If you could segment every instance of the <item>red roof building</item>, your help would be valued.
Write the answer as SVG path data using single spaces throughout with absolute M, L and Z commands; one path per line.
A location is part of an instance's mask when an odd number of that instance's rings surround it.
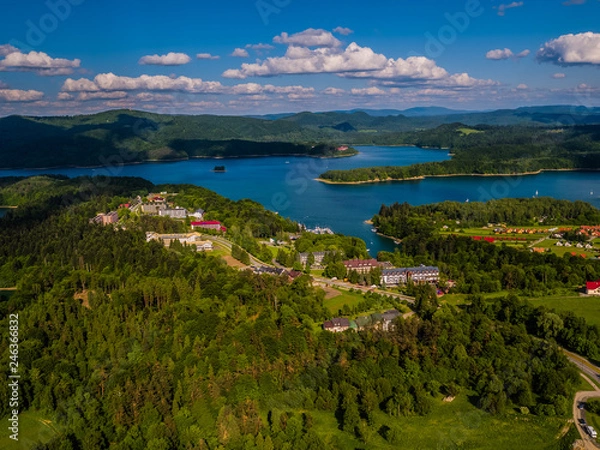
M 192 222 L 191 225 L 192 229 L 208 229 L 225 232 L 227 229 L 226 227 L 222 226 L 221 222 L 217 221 L 199 221 L 197 222 Z
M 596 281 L 586 283 L 586 293 L 589 295 L 600 295 L 600 280 Z

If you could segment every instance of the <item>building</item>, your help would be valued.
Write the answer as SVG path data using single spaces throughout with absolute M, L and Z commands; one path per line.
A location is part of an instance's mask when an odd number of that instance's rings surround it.
M 384 331 L 388 331 L 391 329 L 393 321 L 399 316 L 400 316 L 400 312 L 395 309 L 393 309 L 383 313 L 382 322 L 381 321 L 381 326 Z
M 142 204 L 141 207 L 141 213 L 147 215 L 159 215 L 161 210 L 167 209 L 163 202 L 158 204 Z
M 312 252 L 312 254 L 314 258 L 314 264 L 316 264 L 321 265 L 326 255 L 330 253 L 331 252 Z M 299 257 L 298 258 L 299 262 L 303 265 L 306 265 L 310 253 L 306 252 L 307 253 L 299 253 Z
M 345 331 L 350 328 L 350 323 L 349 319 L 345 318 L 334 318 L 330 320 L 325 322 L 324 322 L 323 326 L 324 330 L 332 332 L 341 332 Z
M 198 252 L 199 251 L 213 251 L 213 244 L 211 241 L 201 240 L 201 236 L 198 232 L 183 234 L 161 234 L 153 232 L 146 232 L 146 241 L 149 242 L 153 240 L 161 242 L 167 247 L 171 246 L 172 242 L 178 241 L 183 245 L 195 245 Z
M 271 267 L 265 266 L 252 266 L 251 269 L 254 273 L 259 275 L 264 274 L 266 274 L 274 276 L 280 276 L 286 274 L 287 274 L 287 270 L 282 268 Z
M 409 281 L 416 283 L 437 283 L 439 280 L 439 268 L 431 266 L 421 266 L 417 267 L 409 268 L 382 269 L 381 284 L 388 286 L 396 286 L 401 284 L 405 284 Z
M 222 226 L 221 222 L 217 221 L 196 221 L 191 223 L 192 230 L 193 229 L 203 229 L 219 231 L 224 232 L 226 231 L 226 227 Z
M 185 219 L 187 216 L 187 210 L 184 208 L 180 207 L 176 207 L 174 208 L 169 208 L 159 209 L 158 213 L 160 217 L 161 216 L 167 216 L 176 219 Z
M 204 218 L 205 211 L 202 209 L 197 209 L 197 210 L 190 214 L 188 215 L 200 221 Z
M 112 211 L 106 214 L 101 213 L 96 216 L 92 219 L 90 219 L 90 223 L 95 223 L 103 225 L 107 225 L 115 223 L 117 223 L 119 219 L 118 214 L 116 211 Z
M 587 282 L 586 285 L 586 294 L 591 295 L 600 295 L 600 280 L 592 282 Z
M 373 269 L 379 267 L 379 263 L 376 259 L 362 260 L 357 259 L 353 260 L 349 260 L 342 262 L 346 268 L 348 272 L 355 271 L 358 273 L 368 273 Z

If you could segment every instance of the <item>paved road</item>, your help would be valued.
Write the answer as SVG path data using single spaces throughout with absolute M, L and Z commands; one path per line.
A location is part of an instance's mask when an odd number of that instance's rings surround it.
M 212 241 L 231 251 L 232 246 L 233 244 L 229 241 L 223 238 L 217 236 L 211 235 L 202 235 L 202 239 L 207 239 Z M 259 260 L 255 257 L 253 255 L 249 254 L 251 265 L 257 266 L 268 267 L 273 267 Z
M 414 303 L 415 299 L 412 297 L 379 289 L 372 289 L 368 287 L 358 286 L 354 284 L 338 280 L 336 281 L 323 277 L 313 276 L 313 279 L 317 282 L 329 286 L 335 287 L 342 288 L 346 290 L 352 289 L 359 290 L 365 293 L 369 291 L 373 291 L 376 293 L 383 295 L 389 295 L 396 298 L 401 300 L 405 300 L 410 303 Z

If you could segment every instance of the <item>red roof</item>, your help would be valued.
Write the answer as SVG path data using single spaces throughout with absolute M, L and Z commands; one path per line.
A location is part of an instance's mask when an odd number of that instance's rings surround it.
M 222 224 L 218 221 L 202 221 L 198 222 L 192 222 L 191 224 L 192 226 L 209 225 L 220 225 Z
M 600 280 L 592 282 L 587 282 L 586 284 L 586 288 L 589 290 L 595 290 L 599 288 L 600 288 Z

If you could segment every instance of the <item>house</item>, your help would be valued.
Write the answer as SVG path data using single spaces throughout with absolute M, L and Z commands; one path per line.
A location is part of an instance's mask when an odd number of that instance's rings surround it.
M 167 216 L 176 219 L 185 219 L 187 216 L 187 210 L 184 208 L 180 207 L 176 207 L 174 208 L 170 208 L 160 209 L 159 212 L 159 216 Z
M 262 266 L 252 266 L 251 269 L 254 273 L 259 275 L 264 274 L 276 276 L 280 276 L 288 273 L 285 269 L 272 267 Z
M 151 215 L 159 215 L 161 210 L 166 209 L 166 207 L 163 202 L 159 204 L 142 204 L 141 207 L 141 212 L 142 214 Z
M 350 148 L 347 145 L 344 145 L 337 147 L 336 151 L 346 151 Z
M 118 214 L 116 211 L 112 211 L 106 214 L 101 213 L 94 217 L 95 218 L 90 219 L 90 223 L 95 223 L 103 225 L 103 226 L 115 223 L 117 223 L 119 219 Z
M 558 247 L 562 247 L 564 244 L 560 241 L 558 241 L 555 245 Z
M 350 320 L 346 318 L 334 318 L 330 320 L 325 322 L 324 322 L 323 326 L 324 330 L 332 332 L 341 332 L 345 331 L 350 328 Z
M 586 285 L 586 294 L 591 295 L 600 295 L 600 280 L 592 282 L 587 282 Z
M 203 229 L 219 231 L 224 232 L 226 231 L 226 227 L 222 226 L 221 222 L 217 221 L 196 221 L 191 223 L 192 230 L 193 229 Z
M 316 264 L 321 265 L 325 256 L 329 254 L 331 252 L 312 252 L 312 254 L 314 258 L 314 264 Z M 306 265 L 308 260 L 309 254 L 311 253 L 306 252 L 304 253 L 299 253 L 299 254 L 298 258 L 297 258 L 302 265 Z
M 415 283 L 437 283 L 439 280 L 439 268 L 432 266 L 421 266 L 417 267 L 407 268 L 383 269 L 382 274 L 380 282 L 386 286 L 395 286 L 401 284 L 406 284 L 409 280 Z
M 373 269 L 379 267 L 379 262 L 375 259 L 363 260 L 356 259 L 352 260 L 348 260 L 343 262 L 343 263 L 346 268 L 348 272 L 355 271 L 359 273 L 368 273 Z
M 203 241 L 197 241 L 195 244 L 198 252 L 202 251 L 206 252 L 207 251 L 211 251 L 214 249 L 212 241 L 205 240 Z
M 381 326 L 384 331 L 389 331 L 392 325 L 392 323 L 399 315 L 400 317 L 400 312 L 395 309 L 393 309 L 383 313 L 382 322 L 381 321 Z
M 198 209 L 193 212 L 194 213 L 189 214 L 189 216 L 194 218 L 200 221 L 203 219 L 205 212 L 203 209 Z

